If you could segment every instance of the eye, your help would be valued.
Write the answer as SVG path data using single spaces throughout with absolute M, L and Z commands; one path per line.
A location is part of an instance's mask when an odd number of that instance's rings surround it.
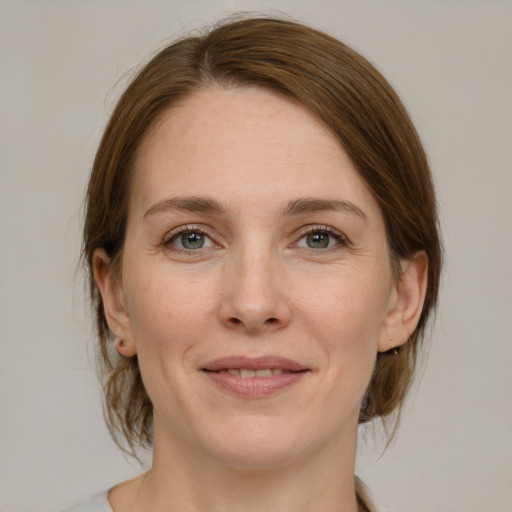
M 345 246 L 349 244 L 346 238 L 343 234 L 328 227 L 315 227 L 301 237 L 296 244 L 296 246 L 314 250 L 333 249 L 339 246 Z
M 185 227 L 177 232 L 173 232 L 164 242 L 165 246 L 180 250 L 195 251 L 212 247 L 215 245 L 211 238 L 203 231 L 197 228 L 193 228 Z
M 309 248 L 318 249 L 323 249 L 329 247 L 332 238 L 329 234 L 320 232 L 310 233 L 304 237 L 306 244 Z

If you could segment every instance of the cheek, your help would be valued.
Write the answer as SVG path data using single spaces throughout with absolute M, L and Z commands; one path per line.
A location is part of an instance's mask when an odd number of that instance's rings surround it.
M 211 301 L 206 301 L 206 287 L 185 279 L 179 279 L 174 272 L 172 278 L 166 269 L 146 267 L 145 272 L 133 273 L 127 288 L 129 298 L 128 302 L 133 339 L 137 348 L 137 355 L 144 385 L 157 411 L 168 411 L 163 415 L 179 417 L 185 409 L 188 415 L 193 414 L 193 403 L 189 403 L 189 394 L 183 392 L 190 388 L 190 377 L 196 370 L 193 356 L 205 333 L 212 331 L 207 323 L 211 321 Z
M 302 316 L 308 319 L 306 323 L 310 325 L 313 333 L 322 334 L 326 339 L 336 342 L 336 346 L 350 345 L 356 348 L 369 343 L 375 349 L 386 311 L 389 293 L 389 289 L 383 279 L 377 276 L 373 279 L 364 280 L 357 276 L 348 276 L 337 280 L 332 278 L 324 282 L 322 286 L 308 287 L 307 299 L 301 303 Z
M 166 272 L 159 269 L 152 271 L 149 267 L 144 273 L 133 273 L 134 278 L 127 283 L 128 306 L 133 334 L 139 356 L 153 358 L 163 354 L 171 354 L 186 353 L 199 338 L 199 333 L 205 330 L 205 325 L 212 317 L 212 293 L 207 283 L 203 281 L 200 283 L 185 279 L 180 279 L 175 273 L 171 276 Z M 180 362 L 179 358 L 166 358 L 169 364 Z
M 332 385 L 324 387 L 338 392 L 342 388 L 349 391 L 351 396 L 363 395 L 371 376 L 377 353 L 379 337 L 386 311 L 389 288 L 382 278 L 363 280 L 355 278 L 336 281 L 330 280 L 329 285 L 324 287 L 324 293 L 318 291 L 311 293 L 302 306 L 301 316 L 304 320 L 304 326 L 310 338 L 315 340 L 321 352 L 328 371 L 326 377 Z

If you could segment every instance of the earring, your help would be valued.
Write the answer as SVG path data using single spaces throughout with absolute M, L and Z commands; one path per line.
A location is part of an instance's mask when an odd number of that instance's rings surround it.
M 126 345 L 126 339 L 116 338 L 114 345 L 115 345 L 115 348 L 119 355 L 126 357 L 125 354 L 122 353 L 121 349 L 123 349 Z
M 398 353 L 397 348 L 398 347 L 394 345 L 394 340 L 390 337 L 388 337 L 388 341 L 391 348 L 390 348 L 384 352 L 387 354 L 392 354 L 396 356 Z
M 398 354 L 398 348 L 400 347 L 394 346 L 386 351 L 387 354 L 394 354 L 392 355 L 397 356 Z M 391 344 L 394 341 L 390 339 Z

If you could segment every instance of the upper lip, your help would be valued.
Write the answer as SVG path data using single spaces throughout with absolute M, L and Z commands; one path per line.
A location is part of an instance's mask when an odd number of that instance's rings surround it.
M 300 371 L 307 370 L 308 368 L 293 360 L 278 356 L 269 355 L 271 356 L 248 357 L 244 356 L 230 356 L 217 359 L 206 364 L 202 369 L 209 371 L 216 371 L 230 369 L 249 369 L 253 370 L 274 369 L 280 369 L 284 371 Z

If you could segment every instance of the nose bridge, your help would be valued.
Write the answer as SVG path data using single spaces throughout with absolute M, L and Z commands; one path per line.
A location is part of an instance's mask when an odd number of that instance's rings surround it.
M 221 312 L 222 322 L 231 327 L 237 326 L 252 332 L 256 332 L 261 329 L 278 328 L 286 325 L 289 321 L 289 311 L 281 281 L 279 275 L 282 271 L 279 258 L 271 245 L 260 238 L 255 238 L 241 245 L 233 252 L 230 264 L 226 270 L 225 283 L 226 287 Z

